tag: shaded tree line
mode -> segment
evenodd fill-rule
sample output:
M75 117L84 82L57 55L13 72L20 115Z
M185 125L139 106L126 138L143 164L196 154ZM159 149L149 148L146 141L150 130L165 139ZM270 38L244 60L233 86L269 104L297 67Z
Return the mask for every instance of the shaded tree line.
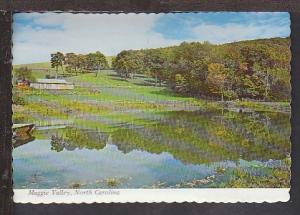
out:
M51 54L51 67L56 69L56 73L58 73L58 69L61 68L63 72L65 71L71 74L85 73L90 72L95 72L96 76L100 70L109 68L109 66L106 58L105 55L98 51L94 53L89 53L85 55L81 54L69 53L64 54L60 52L58 52Z
M112 66L121 77L126 78L134 78L136 74L143 74L151 76L155 79L155 85L167 84L172 90L180 94L197 97L208 97L213 99L228 100L247 98L250 99L270 101L285 101L290 99L290 61L291 55L289 47L290 43L289 38L271 38L237 42L219 45L214 45L207 42L194 42L190 43L184 42L179 45L165 48L134 50L128 50L120 52L112 61Z

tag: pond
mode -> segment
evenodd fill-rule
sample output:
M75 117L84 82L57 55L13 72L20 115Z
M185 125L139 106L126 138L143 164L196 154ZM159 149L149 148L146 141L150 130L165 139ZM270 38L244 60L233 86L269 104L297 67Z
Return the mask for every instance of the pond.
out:
M285 113L252 112L246 113L239 113L223 110L198 110L196 111L168 111L145 114L129 123L120 121L114 123L106 121L109 129L101 127L93 128L89 126L101 119L90 117L81 119L79 123L67 123L67 125L37 127L32 136L14 141L13 161L14 173L14 187L18 189L39 188L174 188L219 187L289 187L289 181L290 126L289 119L290 115Z

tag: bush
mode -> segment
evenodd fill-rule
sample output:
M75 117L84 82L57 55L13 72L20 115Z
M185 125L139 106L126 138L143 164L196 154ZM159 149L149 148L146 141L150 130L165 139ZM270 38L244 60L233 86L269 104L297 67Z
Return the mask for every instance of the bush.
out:
M277 80L275 84L271 85L271 88L269 93L271 98L271 100L276 101L288 101L290 99L291 89L290 84L289 82L285 82L280 80Z
M224 92L224 99L227 100L236 100L238 97L237 93L235 91L231 90L228 90Z

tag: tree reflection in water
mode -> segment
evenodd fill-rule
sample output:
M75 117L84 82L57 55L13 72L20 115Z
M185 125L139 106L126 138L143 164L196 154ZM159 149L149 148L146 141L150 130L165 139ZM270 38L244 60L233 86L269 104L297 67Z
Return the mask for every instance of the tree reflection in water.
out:
M51 150L55 150L55 151L59 152L65 149L69 151L72 151L76 149L81 149L85 148L90 149L95 149L99 150L103 148L106 144L106 143L108 136L105 134L94 131L77 129L78 128L67 127L67 128L57 131L56 134L52 134L51 137Z
M149 119L143 126L126 126L124 124L107 133L89 129L83 129L68 127L65 129L57 130L56 133L51 135L51 149L59 152L65 149L71 151L77 149L94 149L101 150L108 142L109 136L111 136L109 143L117 146L120 151L127 153L133 150L140 150L158 154L165 152L172 154L175 158L185 163L198 164L216 162L227 160L236 161L240 159L251 161L251 160L266 161L270 159L280 160L285 158L290 150L289 138L290 130L288 114L278 113L238 113L226 111L208 111L204 112L198 111L192 112L178 111L160 113L158 118L156 115L154 120Z

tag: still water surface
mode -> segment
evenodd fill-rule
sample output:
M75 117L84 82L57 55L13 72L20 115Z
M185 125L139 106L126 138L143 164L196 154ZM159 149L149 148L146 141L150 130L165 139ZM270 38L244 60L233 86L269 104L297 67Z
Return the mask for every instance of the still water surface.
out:
M267 167L280 168L284 165L282 160L286 158L290 152L289 135L290 137L289 114L281 113L262 113L258 112L246 113L238 113L222 110L224 111L178 111L144 114L142 119L126 123L109 124L109 130L104 130L100 127L96 129L89 126L100 119L95 118L83 119L82 123L57 127L40 127L35 130L32 137L28 137L28 141L15 141L15 148L13 152L14 180L14 188L106 188L110 187L123 188L148 188L187 187L219 187L232 178L231 171L239 167L255 176L263 176L269 174ZM219 170L225 170L221 175ZM190 183L193 179L195 183Z

